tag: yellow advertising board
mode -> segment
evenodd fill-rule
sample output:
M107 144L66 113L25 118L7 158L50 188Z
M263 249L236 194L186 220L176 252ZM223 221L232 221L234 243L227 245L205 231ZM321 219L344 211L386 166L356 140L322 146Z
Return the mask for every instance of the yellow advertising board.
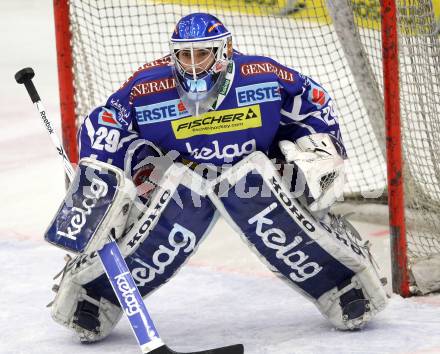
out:
M287 16L293 19L302 19L322 23L329 23L331 20L327 12L325 0L301 0L297 1L279 0L206 0L202 1L198 0L158 0L154 2L170 4L176 4L185 6L192 6L196 5L204 11L226 10L243 14L257 16L278 15ZM358 25L365 28L380 29L380 0L353 0L353 11ZM401 10L403 14L403 8L410 6L414 10L418 3L426 3L426 1L420 0L397 0L397 5ZM433 0L432 3L436 17L440 18L440 0ZM413 17L414 15L408 16Z

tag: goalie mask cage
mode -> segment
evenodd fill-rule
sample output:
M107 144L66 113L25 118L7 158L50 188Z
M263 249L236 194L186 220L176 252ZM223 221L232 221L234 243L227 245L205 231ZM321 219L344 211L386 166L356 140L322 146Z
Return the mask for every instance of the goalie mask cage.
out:
M346 166L347 180L344 197L384 204L389 200L393 283L393 290L407 297L413 291L424 293L440 289L440 129L440 44L439 29L436 19L440 11L440 2L431 0L262 0L195 1L154 0L54 0L61 106L64 143L72 161L77 161L76 130L82 119L94 107L100 104L143 64L169 54L168 40L177 20L188 13L200 11L212 13L221 19L233 34L234 47L243 53L269 56L319 81L335 100L343 137L349 156ZM405 191L405 206L403 200L403 187Z

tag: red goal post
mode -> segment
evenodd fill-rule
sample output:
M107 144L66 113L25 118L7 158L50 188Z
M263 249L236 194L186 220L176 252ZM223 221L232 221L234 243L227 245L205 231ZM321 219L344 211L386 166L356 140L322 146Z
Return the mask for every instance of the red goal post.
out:
M209 0L147 0L54 0L54 4L61 106L64 145L72 161L77 162L76 129L89 110L102 102L141 65L168 53L168 38L178 18L192 11L210 12L222 19L234 35L234 45L242 52L269 56L319 81L335 100L344 140L349 156L347 163L347 184L344 190L345 199L360 202L388 203L393 275L393 290L405 296L415 293L424 293L440 290L440 271L436 271L440 256L440 179L440 124L436 123L440 114L440 103L428 98L440 97L440 42L436 19L440 11L440 2L425 0L378 0L231 0L224 2Z
M77 126L77 118L75 113L74 76L73 69L72 46L72 40L69 11L69 2L66 0L54 0L54 18L57 56L60 105L63 145L71 162L75 164L78 162L78 149L76 140Z
M400 107L398 33L396 0L382 0L381 7L383 74L383 86L389 89L384 90L384 106L386 126L386 134L388 197L389 219L391 251L391 257L393 290L405 297L410 296L407 251L407 246L405 226L405 212L404 193L401 124Z

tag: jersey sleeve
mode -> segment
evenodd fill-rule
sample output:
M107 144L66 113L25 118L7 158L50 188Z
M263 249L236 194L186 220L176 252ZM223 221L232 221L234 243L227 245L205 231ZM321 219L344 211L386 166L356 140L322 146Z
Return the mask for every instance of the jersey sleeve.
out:
M130 85L122 88L110 96L106 103L93 109L85 119L80 128L78 134L79 158L91 157L123 169L127 154L129 154L130 147L139 137L136 124L133 118L133 113L132 106L130 102Z
M293 73L293 82L280 79L279 81L282 100L280 127L275 138L276 143L282 140L288 140L295 141L300 138L309 135L317 133L324 133L329 134L338 152L343 158L347 157L345 148L343 142L333 100L324 88L319 84L310 78L299 73L291 69L283 67Z

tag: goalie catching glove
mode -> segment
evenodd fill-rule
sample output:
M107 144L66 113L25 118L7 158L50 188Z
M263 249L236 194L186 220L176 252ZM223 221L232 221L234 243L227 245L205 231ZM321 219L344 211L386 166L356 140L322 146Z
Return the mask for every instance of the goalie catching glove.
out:
M287 163L294 163L302 173L309 189L312 201L308 208L314 212L328 208L337 200L342 196L344 183L344 162L342 158L338 153L328 134L318 133L320 134L314 134L297 139L295 143L287 140L279 141L279 147L285 158Z

